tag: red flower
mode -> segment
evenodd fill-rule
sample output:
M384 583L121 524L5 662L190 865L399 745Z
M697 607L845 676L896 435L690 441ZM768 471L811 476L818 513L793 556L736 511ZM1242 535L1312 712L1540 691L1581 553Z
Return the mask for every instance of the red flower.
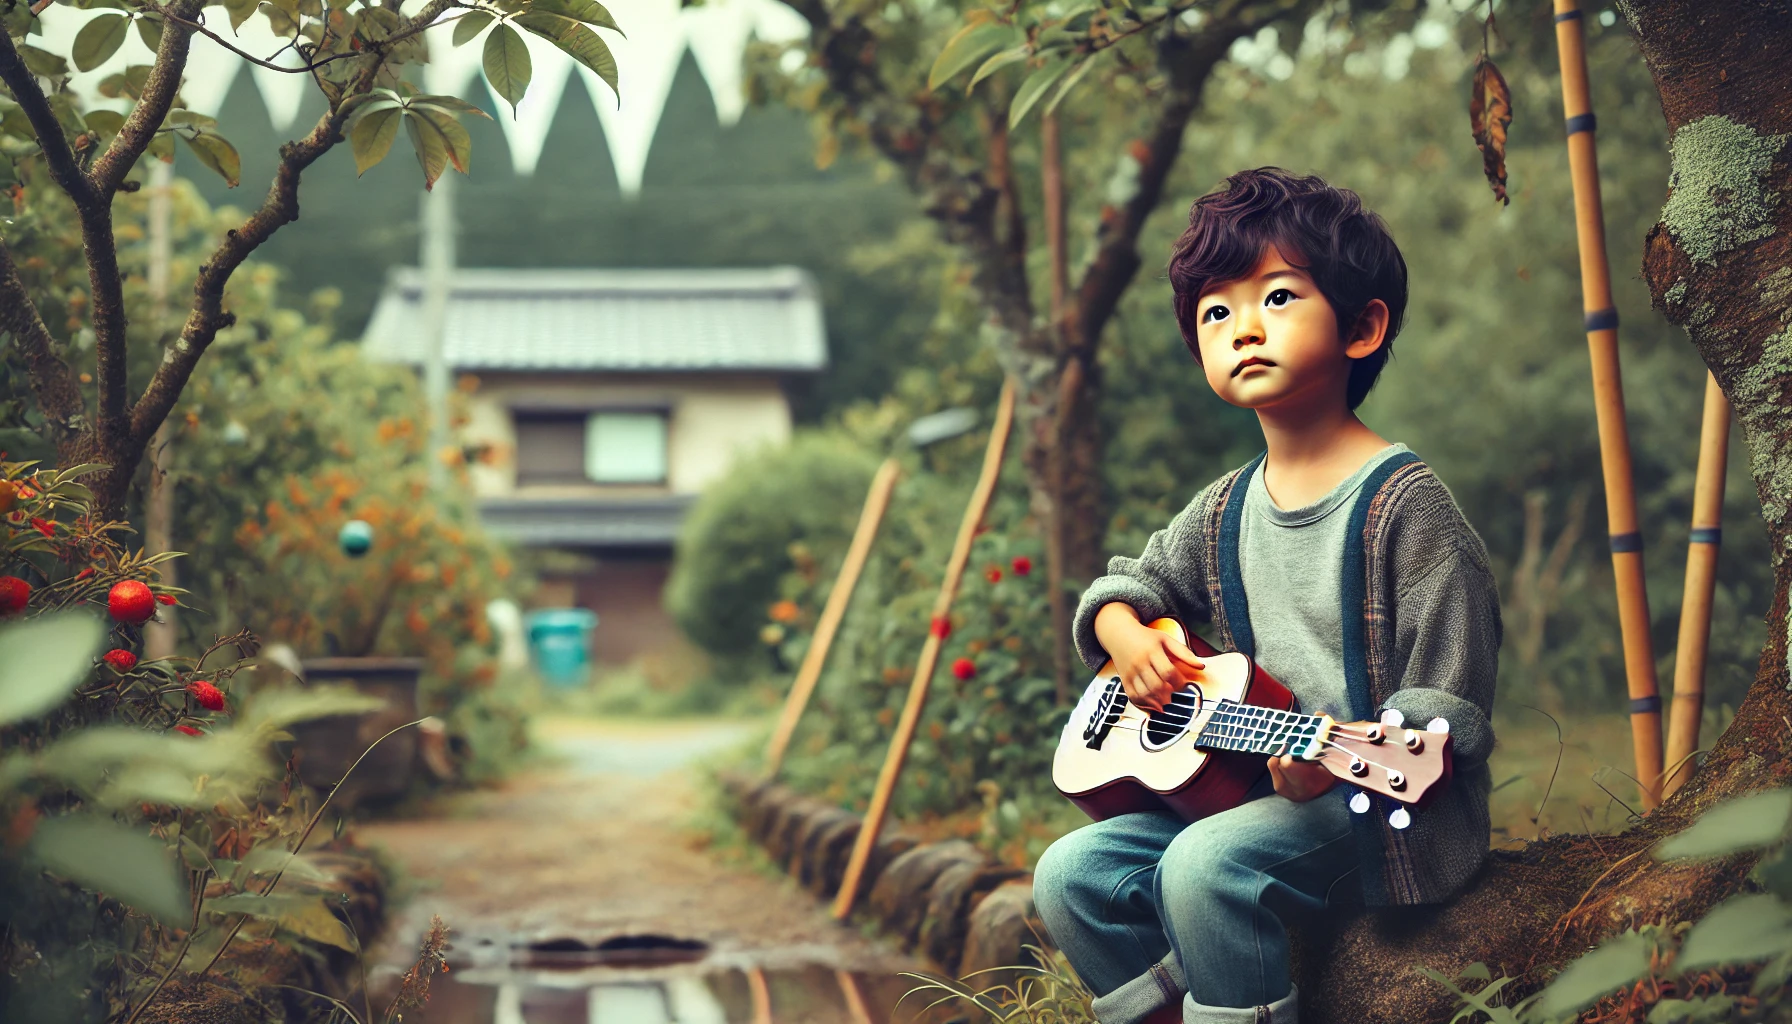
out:
M992 584L999 583L1003 576L1002 570L997 566L992 564L986 567L984 574L987 580Z
M18 497L25 499L37 498L38 492L29 486L21 485L18 490Z
M943 616L933 618L929 626L931 635L941 640L947 639L951 632L951 623L948 617Z
M121 674L130 672L138 664L138 658L133 652L122 649L112 649L102 656L103 661Z
M193 737L200 737L204 735L199 729L186 725L177 725L173 728L178 732Z
M14 576L0 576L0 615L9 615L23 610L28 603L32 590L30 584L22 579Z
M54 523L34 516L30 521L31 525L41 533L44 537L48 538L53 536L55 527Z
M142 624L154 614L155 605L154 596L147 585L138 580L124 580L114 585L109 591L108 606L110 613L115 619L134 624Z
M974 677L977 671L975 663L967 657L959 657L951 664L951 671L954 677L961 681L967 681Z
M161 604L171 606L177 603L177 599L174 595L168 594L159 594L155 596L155 600Z
M224 710L225 704L225 698L222 692L211 683L204 680L195 680L187 684L186 690L201 707L214 712Z
M1012 571L1017 575L1024 576L1029 575L1032 568L1032 560L1027 556L1021 555L1013 558L1011 564Z

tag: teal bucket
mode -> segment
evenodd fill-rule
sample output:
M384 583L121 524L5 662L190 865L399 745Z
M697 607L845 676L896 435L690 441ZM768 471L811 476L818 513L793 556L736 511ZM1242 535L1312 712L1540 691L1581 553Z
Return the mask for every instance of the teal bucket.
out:
M526 630L534 663L544 682L553 687L566 688L582 685L588 678L590 667L591 635L598 621L596 614L587 609L562 608L537 610L526 615Z

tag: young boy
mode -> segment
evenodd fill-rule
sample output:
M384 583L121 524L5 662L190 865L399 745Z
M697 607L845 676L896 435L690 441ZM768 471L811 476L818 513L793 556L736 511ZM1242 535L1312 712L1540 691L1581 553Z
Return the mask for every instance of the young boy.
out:
M1036 867L1035 898L1048 931L1093 992L1102 1024L1296 1024L1296 994L1289 973L1288 923L1337 903L1414 904L1445 900L1479 867L1489 843L1489 723L1501 630L1498 596L1484 547L1442 483L1405 446L1382 439L1354 415L1388 358L1406 303L1406 266L1384 224L1352 192L1270 167L1239 173L1196 203L1168 268L1184 340L1222 400L1257 411L1267 452L1205 488L1135 559L1116 557L1083 596L1074 623L1077 652L1093 670L1112 657L1130 700L1155 711L1183 681L1199 679L1202 662L1182 644L1141 624L1166 615L1214 623L1221 648L1245 652L1294 693L1303 711L1357 722L1397 711L1416 729L1442 717L1454 738L1454 780L1402 830L1379 799L1366 814L1351 814L1348 790L1317 764L1272 757L1263 781L1244 804L1188 825L1169 813L1128 814L1087 826L1056 841Z

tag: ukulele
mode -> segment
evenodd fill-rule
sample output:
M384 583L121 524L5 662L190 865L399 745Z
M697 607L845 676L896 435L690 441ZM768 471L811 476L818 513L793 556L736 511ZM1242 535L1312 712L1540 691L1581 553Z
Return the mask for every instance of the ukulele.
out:
M1451 741L1446 720L1436 718L1423 730L1407 729L1400 711L1384 710L1381 721L1339 724L1328 715L1301 714L1291 693L1242 653L1221 653L1169 617L1147 624L1176 637L1203 661L1203 671L1173 694L1163 710L1150 713L1130 703L1112 660L1092 680L1064 727L1053 761L1053 781L1059 791L1097 821L1131 812L1171 810L1190 822L1240 804L1267 770L1267 757L1285 755L1322 764L1337 777L1360 788L1350 801L1351 810L1364 814L1372 807L1371 791L1395 803L1388 822L1398 830L1412 823L1408 807L1421 805L1447 785L1451 775Z

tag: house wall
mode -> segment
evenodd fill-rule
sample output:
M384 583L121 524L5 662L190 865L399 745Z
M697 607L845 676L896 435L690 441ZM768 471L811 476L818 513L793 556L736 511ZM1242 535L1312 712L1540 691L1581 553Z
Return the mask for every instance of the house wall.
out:
M598 493L620 497L651 494L695 494L725 472L738 456L759 446L787 444L792 430L790 407L777 377L769 375L480 374L480 388L470 397L468 422L460 429L465 444L491 443L498 457L471 468L472 483L477 497L516 497ZM668 413L668 481L665 487L636 487L612 485L534 485L518 488L514 456L516 439L511 410L520 406L538 408L664 407Z

